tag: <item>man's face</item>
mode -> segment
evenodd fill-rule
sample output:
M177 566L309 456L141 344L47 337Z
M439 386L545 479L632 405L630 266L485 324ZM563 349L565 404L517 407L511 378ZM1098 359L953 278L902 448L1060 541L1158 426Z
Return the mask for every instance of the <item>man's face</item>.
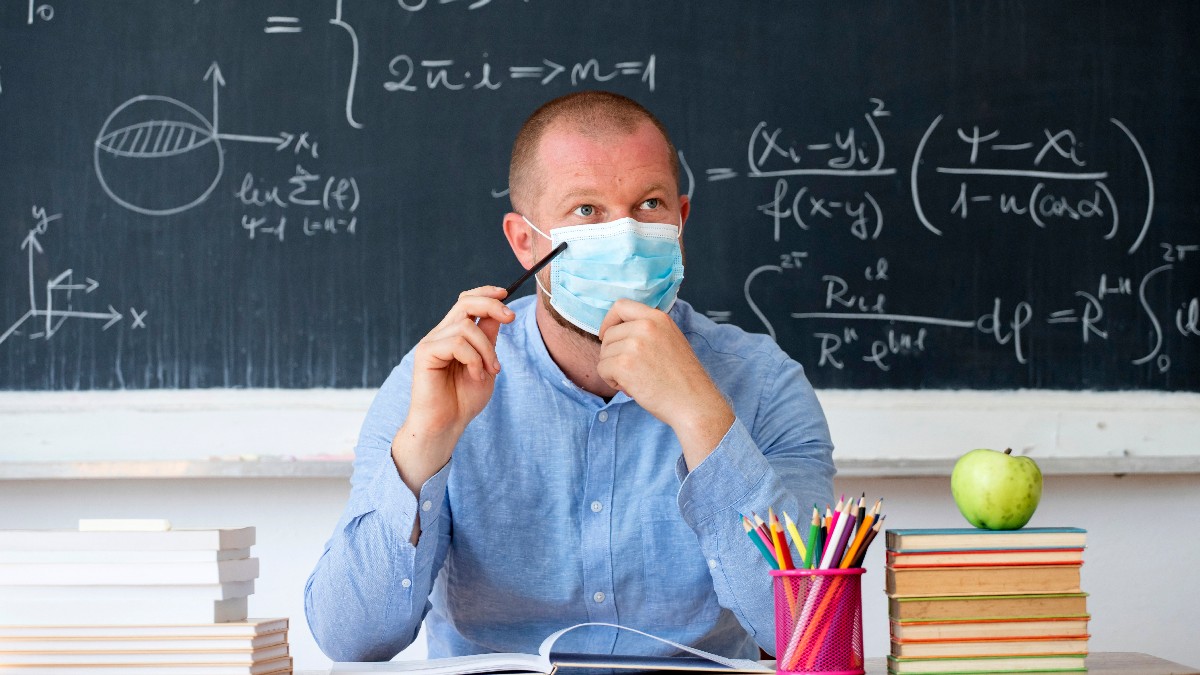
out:
M555 228L582 224L610 222L627 216L641 222L681 225L688 212L687 198L679 194L669 155L669 148L660 131L651 122L643 122L630 134L585 135L563 124L553 125L543 136L538 149L533 207L527 217L540 229L548 234ZM532 256L537 260L551 249L550 241L536 234ZM553 316L559 323L594 341L596 337L575 327L550 308ZM550 288L549 271L547 267L539 275L545 288ZM550 306L543 294L543 303Z

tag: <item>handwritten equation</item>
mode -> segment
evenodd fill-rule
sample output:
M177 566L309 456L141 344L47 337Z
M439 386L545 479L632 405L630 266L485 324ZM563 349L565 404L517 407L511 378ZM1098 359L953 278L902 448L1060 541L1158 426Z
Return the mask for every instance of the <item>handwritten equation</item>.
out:
M882 100L871 99L869 109L856 121L824 138L799 138L782 125L759 122L746 143L745 167L723 166L704 170L709 183L739 178L767 180L767 200L754 206L769 242L780 246L798 239L793 235L827 229L847 234L869 253L881 237L932 237L931 244L965 227L971 237L982 227L1026 228L1029 233L1071 225L1071 235L1111 243L1128 259L1146 246L1153 234L1155 186L1148 158L1134 131L1117 118L1107 120L1112 133L1104 140L1131 149L1140 176L1121 175L1119 182L1113 168L1099 165L1072 128L1044 127L1031 137L976 125L950 126L940 114L929 123L907 162L910 211L888 214L878 195L893 185L880 180L898 175L882 124L891 114ZM1030 336L1035 327L1072 332L1082 347L1102 345L1128 323L1150 326L1139 353L1128 358L1129 367L1148 365L1160 373L1169 373L1173 359L1164 346L1170 333L1185 340L1200 337L1200 300L1192 296L1172 307L1156 306L1154 289L1183 266L1200 266L1200 255L1194 242L1160 242L1163 263L1139 274L1099 269L1091 282L1063 293L1060 302L995 296L965 316L932 315L892 300L895 283L910 288L914 282L884 254L852 273L827 269L819 251L791 246L772 254L746 277L743 288L744 301L769 335L777 339L778 313L758 300L765 283L788 288L795 307L784 313L815 346L817 368L844 369L856 361L887 372L899 358L918 359L938 351L938 339L949 331L967 331L1008 352L1016 364L1027 364L1037 344ZM733 312L724 307L707 312L715 321L728 321Z
M561 64L546 58L536 65L512 65L494 72L492 64L485 53L481 62L472 65L463 63L456 59L416 59L406 54L397 55L388 63L388 71L393 77L382 84L387 92L412 92L442 90L455 91L485 89L495 91L507 83L527 82L539 85L548 85L561 77L575 87L588 84L599 86L621 77L634 79L645 84L649 92L655 91L656 59L654 53L645 59L602 64L595 58L569 64Z
M1117 201L1106 182L1110 175L1108 170L1088 170L1087 162L1080 158L1076 134L1069 129L1042 129L1043 139L1000 143L1000 130L982 133L976 125L968 132L961 128L956 130L957 139L962 142L962 163L952 166L937 165L934 170L942 176L954 177L960 187L949 214L966 221L971 208L991 207L1001 214L1025 219L1040 228L1055 220L1091 221L1103 226L1103 239L1112 240L1121 228ZM1146 188L1144 217L1136 237L1127 252L1134 253L1143 242L1150 224L1154 207L1154 183L1149 164L1141 144L1123 123L1114 118L1109 120L1131 143L1141 161ZM926 145L943 119L940 115L930 124L917 148L913 161L911 178L913 206L922 224L934 234L942 235L942 229L935 225L923 206L919 181ZM1027 179L1030 184L1017 190L995 192L985 181L983 189L972 184L990 177L1011 177ZM1018 169L984 164L990 155L1008 154L1027 166ZM1047 160L1057 158L1067 164L1067 169L1047 169ZM1077 188L1080 182L1086 186L1082 191ZM996 165L1004 164L998 156Z

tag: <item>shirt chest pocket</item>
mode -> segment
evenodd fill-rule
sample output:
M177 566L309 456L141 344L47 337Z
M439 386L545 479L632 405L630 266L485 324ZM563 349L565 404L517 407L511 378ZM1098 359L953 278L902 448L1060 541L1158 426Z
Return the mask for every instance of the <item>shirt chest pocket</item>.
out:
M701 551L696 535L680 516L674 496L660 496L645 500L641 514L641 545L643 561L643 579L645 595L640 604L653 613L655 622L667 625L687 625L714 621L719 611L708 562Z

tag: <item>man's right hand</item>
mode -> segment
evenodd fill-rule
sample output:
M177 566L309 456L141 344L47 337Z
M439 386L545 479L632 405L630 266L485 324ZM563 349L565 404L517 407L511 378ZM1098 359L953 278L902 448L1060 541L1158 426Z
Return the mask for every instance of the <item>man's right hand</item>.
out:
M407 418L392 441L392 457L403 481L419 497L421 486L447 463L458 440L468 423L483 410L492 395L495 377L501 368L494 348L500 324L513 321L515 314L500 301L507 295L503 288L486 286L463 292L442 321L419 342L414 351L411 399ZM414 529L414 545L419 531Z

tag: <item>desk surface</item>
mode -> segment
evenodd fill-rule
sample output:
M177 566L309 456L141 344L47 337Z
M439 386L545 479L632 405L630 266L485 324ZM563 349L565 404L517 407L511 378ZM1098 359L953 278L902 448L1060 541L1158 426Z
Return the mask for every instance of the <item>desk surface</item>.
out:
M1088 673L1095 675L1200 675L1200 669L1192 668L1142 653L1124 652L1091 653L1086 660ZM866 675L886 675L886 658L868 658L866 665ZM300 670L294 675L329 675L329 670Z

